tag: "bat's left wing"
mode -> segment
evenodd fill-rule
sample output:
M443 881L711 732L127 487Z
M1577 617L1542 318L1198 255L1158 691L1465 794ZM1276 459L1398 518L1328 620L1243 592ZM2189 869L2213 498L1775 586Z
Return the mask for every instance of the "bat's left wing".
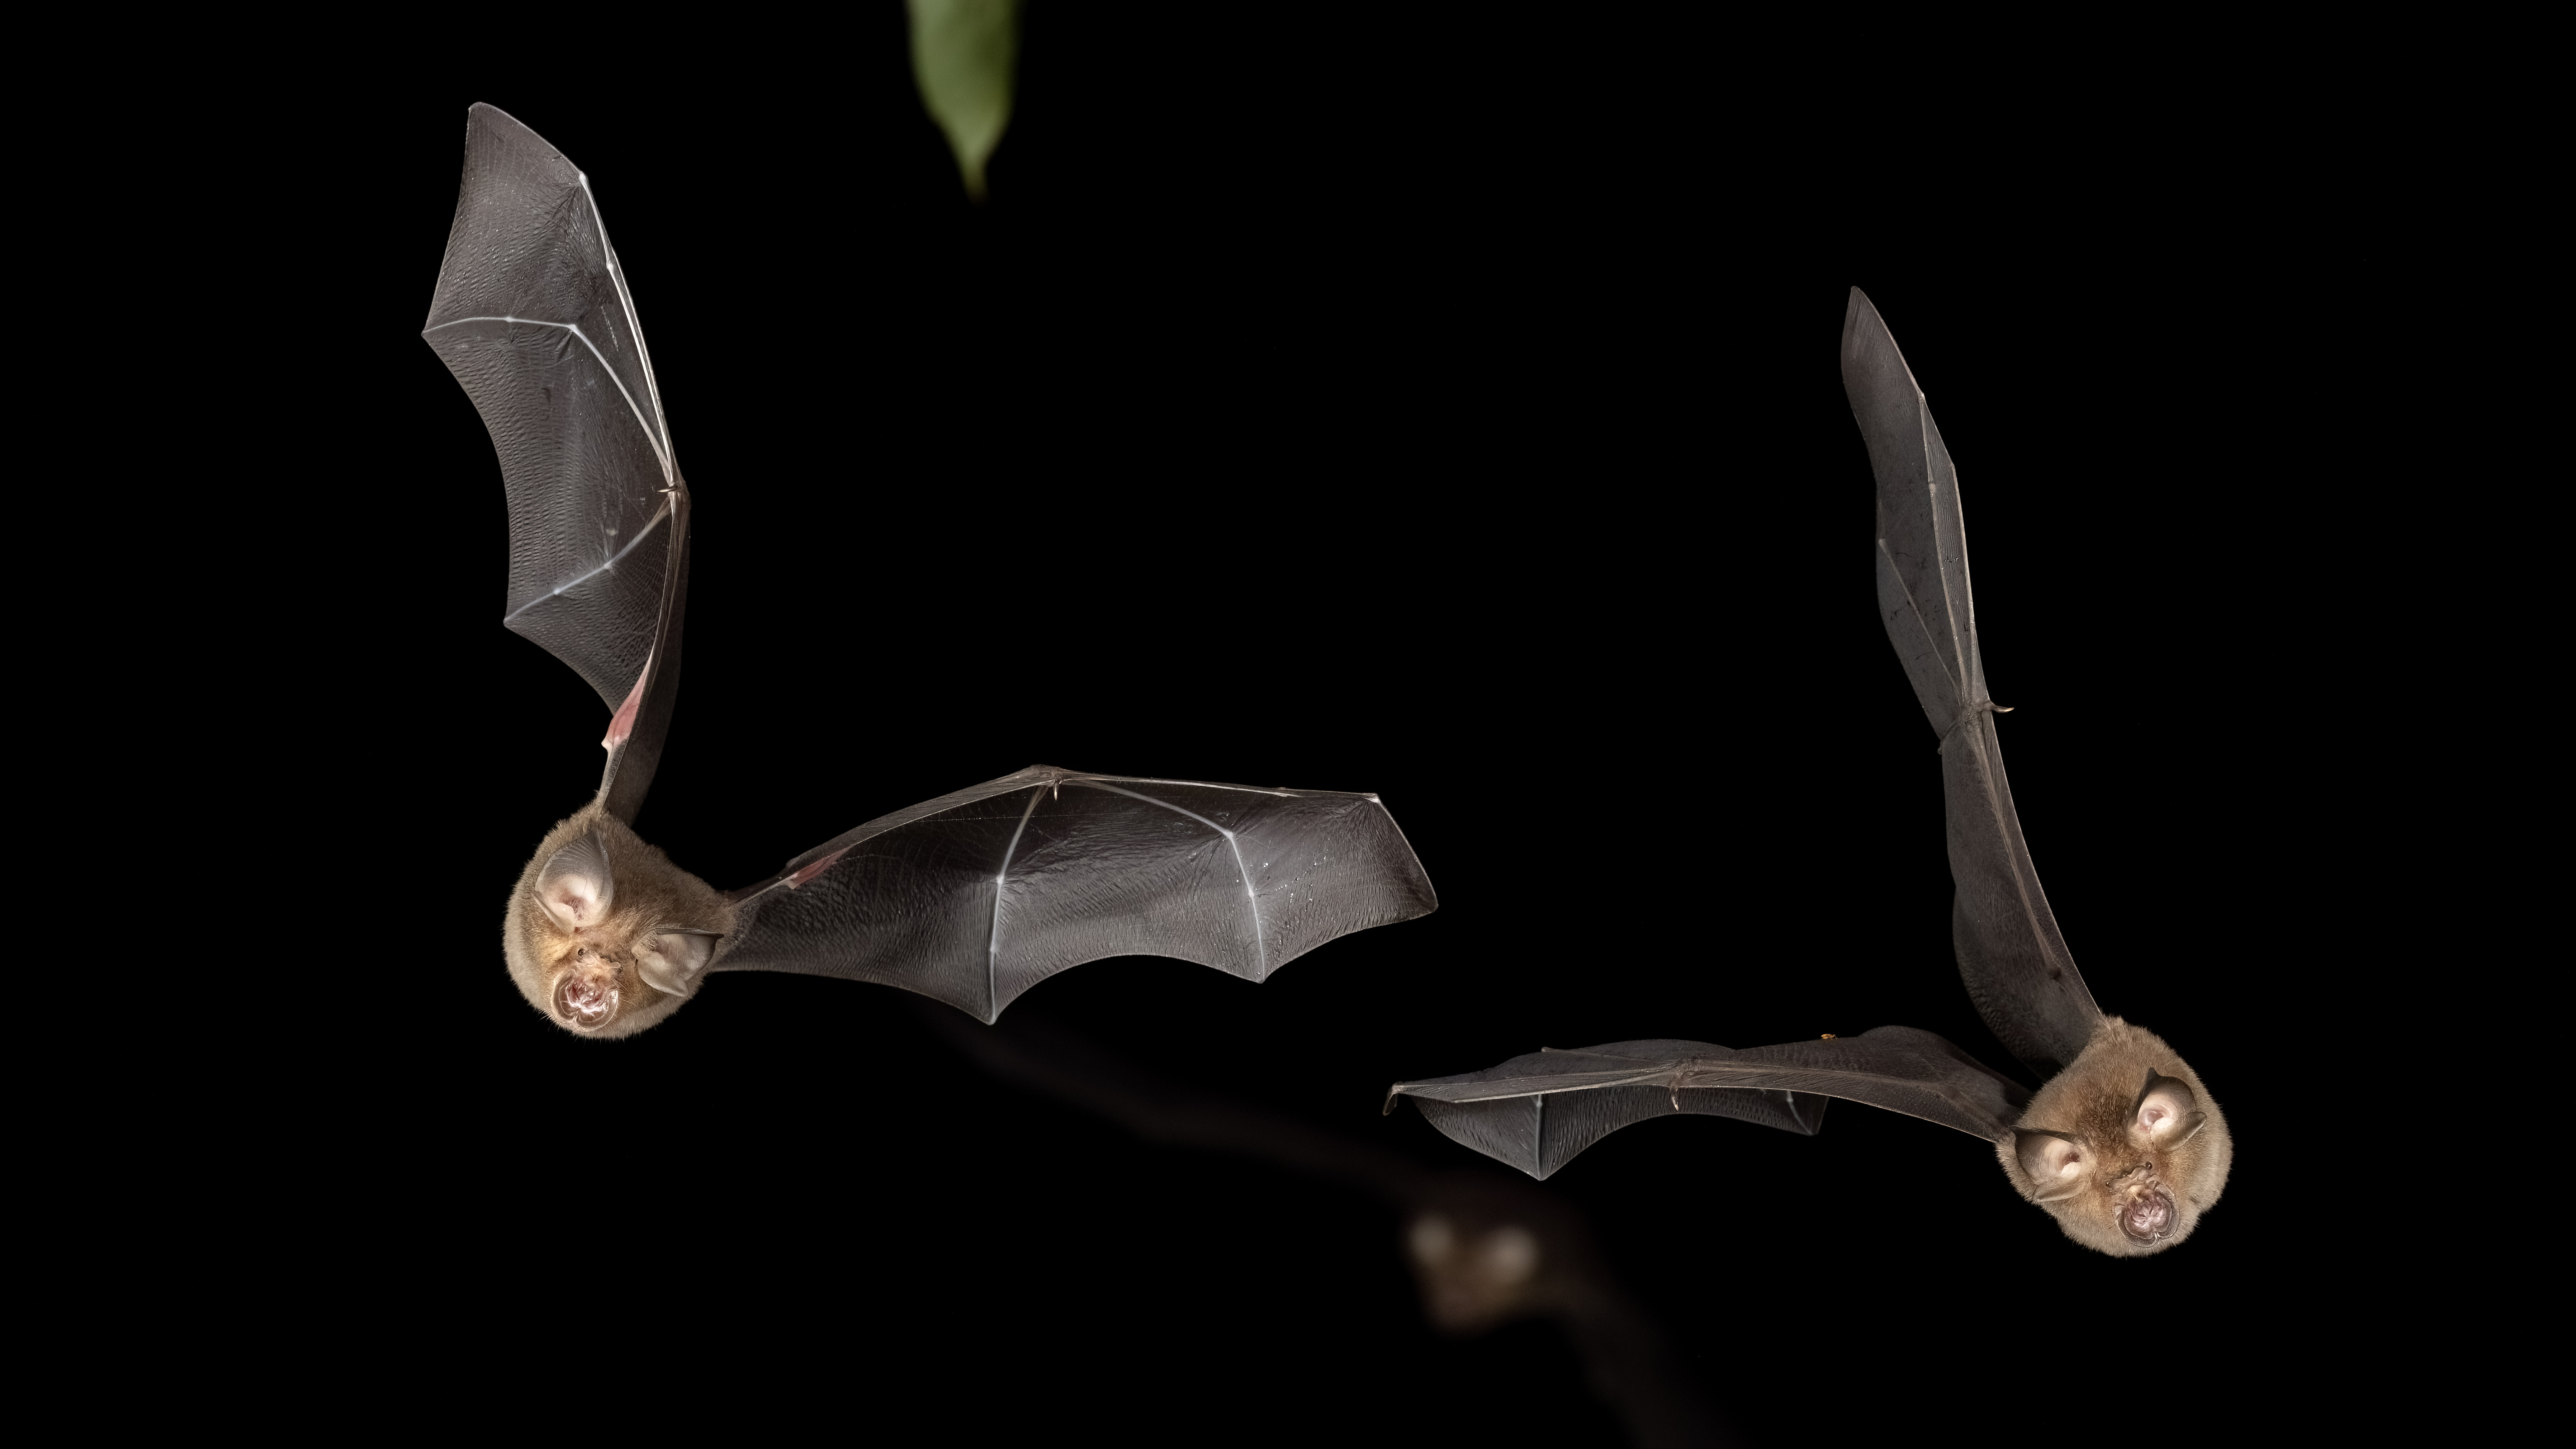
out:
M1170 955L1258 982L1300 955L1348 932L1430 913L1437 897L1401 831L1375 795L1104 775L1035 766L873 821L800 855L770 880L734 893L738 923L709 970L773 970L876 982L922 993L991 1023L1012 999L1053 974L1088 961L1123 955Z
M1933 1033L1892 1025L1855 1036L1739 1050L1693 1041L1649 1040L1523 1055L1484 1071L1392 1086L1385 1105L1390 1112L1397 1096L1411 1096L1435 1128L1462 1144L1543 1180L1609 1132L1652 1118L1689 1114L1727 1116L1811 1135L1821 1128L1826 1099L1842 1098L1910 1115L1993 1141L2006 1140L2030 1093Z
M2042 1076L2054 1076L2082 1052L2102 1018L2057 925L2025 844L2002 760L1993 716L2002 709L1988 694L1975 623L1958 475L1923 395L1886 325L1866 296L1854 287L1848 302L1840 359L1849 402L1869 452L1877 484L1878 580L1882 619L1941 745L1954 895L1953 937L1963 981L1982 1018L2014 1055Z
M689 503L629 289L583 172L535 132L496 108L478 103L469 109L465 163L457 209L423 335L473 400L499 453L510 517L510 563L504 625L539 644L584 677L611 712L602 792L608 812L631 824L651 782L676 695L687 576Z

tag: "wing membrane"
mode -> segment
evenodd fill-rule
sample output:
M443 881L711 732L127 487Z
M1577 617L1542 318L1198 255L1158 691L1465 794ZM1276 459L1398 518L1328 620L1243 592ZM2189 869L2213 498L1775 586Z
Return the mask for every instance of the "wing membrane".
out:
M1857 287L1849 301L1841 351L1845 388L1877 476L1878 594L1888 633L1942 746L1949 852L1955 881L1953 940L1967 990L1986 1023L2018 1058L2042 1075L2053 1075L2081 1052L2101 1014L2072 959L2037 877L2012 804L1977 642L1963 521L1955 469L1919 388L1882 319Z
M1857 1037L1736 1050L1699 1041L1649 1040L1523 1055L1484 1071L1393 1086L1387 1102L1409 1095L1437 1129L1460 1143L1544 1180L1610 1131L1652 1118L1687 1114L1725 1116L1811 1135L1821 1129L1826 1099L1841 1098L1911 1115L1991 1140L2006 1138L2029 1093L1931 1032L1884 1026Z
M619 717L604 787L611 811L631 821L656 762L677 682L681 607L685 596L688 506L632 297L583 172L538 135L498 109L471 107L459 202L423 335L470 396L491 435L501 464L510 517L510 558L504 623L575 670L614 712L631 701L637 712Z
M1096 775L1037 766L876 820L802 855L769 881L738 893L742 920L715 970L775 970L867 980L923 993L990 1022L1014 998L1060 970L1111 956L1164 954L1257 981L1340 934L1429 913L1437 899L1403 835L1375 796Z

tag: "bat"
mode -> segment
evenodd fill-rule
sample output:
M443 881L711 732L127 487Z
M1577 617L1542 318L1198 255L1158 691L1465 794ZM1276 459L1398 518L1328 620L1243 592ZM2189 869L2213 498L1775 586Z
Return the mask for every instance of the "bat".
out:
M1558 1323L1582 1359L1593 1390L1622 1417L1636 1441L1646 1446L1705 1446L1725 1438L1649 1315L1617 1280L1579 1210L1547 1190L1484 1172L1430 1171L1392 1152L1153 1075L1060 1028L1023 1018L989 1031L925 1006L922 1014L934 1032L991 1075L1106 1117L1151 1142L1255 1158L1294 1172L1338 1182L1386 1202L1403 1216L1402 1253L1415 1278L1425 1319L1445 1334L1470 1337L1525 1318L1546 1317Z
M1646 1040L1523 1055L1481 1072L1392 1085L1384 1109L1408 1095L1438 1131L1543 1180L1607 1133L1645 1119L1684 1113L1728 1117L1813 1136L1837 1097L1909 1115L1987 1139L2017 1193L2047 1211L2070 1239L2113 1256L2156 1253L2184 1241L2219 1198L2232 1164L2232 1138L2216 1101L2198 1075L2157 1035L2098 1009L2050 911L2022 834L2002 762L1994 716L1976 636L1963 519L1955 469L1921 391L1874 305L1852 289L1841 344L1842 378L1877 478L1877 585L1883 622L1940 744L1954 894L1953 941L1962 978L1975 1009L2010 1053L2045 1082L2035 1093L1932 1032L1887 1025L1858 1035L1739 1050L1688 1040Z
M511 526L505 626L543 647L588 682L608 709L605 769L594 801L547 832L510 892L503 920L503 954L512 980L531 1005L565 1030L595 1039L631 1036L669 1017L716 972L765 969L878 982L926 995L992 1023L1013 998L1055 973L1104 956L1171 955L1256 981L1341 934L1430 913L1437 897L1402 833L1376 794L1284 789L1031 767L880 817L797 855L766 881L721 893L673 863L632 829L662 756L681 671L691 508L628 280L611 246L586 174L531 130L491 105L470 108L460 196L423 335L475 404L499 455Z

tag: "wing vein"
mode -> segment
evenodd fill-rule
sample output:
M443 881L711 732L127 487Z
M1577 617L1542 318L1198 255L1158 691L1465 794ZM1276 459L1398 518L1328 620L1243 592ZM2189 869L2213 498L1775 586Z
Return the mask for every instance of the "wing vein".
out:
M1927 401L1917 385L1913 386L1917 432L1921 440L1928 520L1931 527L1932 562L1944 604L1952 648L1959 660L1959 671L1954 681L1963 699L1970 691L1970 680L1977 675L1972 604L1962 613L1966 598L1953 598L1946 560L1941 556L1946 531L1940 509L1941 486L1933 466L1933 426L1929 417ZM1958 520L1960 536L1960 594L1965 595L1968 587L1963 516ZM1949 499L1955 514L1959 499L1954 485Z
M1226 840L1237 864L1239 878L1245 890L1256 938L1256 981L1266 978L1266 942L1255 892L1233 832L1185 808L1109 784L1096 779L1068 779L1065 783L1080 783L1123 795L1181 814L1215 831Z
M673 466L665 443L613 367L578 325L506 316L494 317L464 317L424 329L423 335L470 322L499 322L512 325L529 325L556 328L566 331L579 340L599 362L626 401L654 452L667 487L675 482Z
M2026 849L2016 850L2017 813L2009 809L1996 787L1999 772L1995 762L2000 749L1990 754L1985 747L1992 728L1989 717L1970 744L1980 758L1984 798L1989 818L2010 874L2026 931L2044 959L2054 966L2056 932L2052 913L2032 898L2035 881L2035 863L2029 861Z
M674 511L668 498L643 529L638 530L635 537L603 563L578 577L556 587L505 615L504 625L536 606L612 569L646 539Z
M1129 777L1067 774L1061 778L1067 783L1095 783L1111 780L1120 780L1129 783L1167 783L1205 789L1219 789L1295 798L1357 794L1362 792L1305 791L1282 788L1253 787L1211 782L1160 777ZM1375 798L1361 794L1362 798Z
M1967 692L1958 675L1953 672L1930 628L1926 614L1888 549L1884 538L1877 541L1882 558L1906 603L1907 610L1913 618L1929 652L1951 686L1954 697L1964 703ZM1938 568L1936 544L1936 573Z
M994 882L995 888L988 941L988 1008L993 1013L987 1019L987 1025L998 1019L998 934L1004 884L1007 878L1008 869L1036 804L1046 791L1045 785L1031 786L1031 798L1021 817L1008 845Z
M658 381L654 373L638 315L616 254L606 234L604 216L589 186L586 173L578 173L578 181L589 208L592 223L598 232L610 277L615 287L633 339L653 407L653 422L661 438L667 459L669 448L667 421L658 396Z

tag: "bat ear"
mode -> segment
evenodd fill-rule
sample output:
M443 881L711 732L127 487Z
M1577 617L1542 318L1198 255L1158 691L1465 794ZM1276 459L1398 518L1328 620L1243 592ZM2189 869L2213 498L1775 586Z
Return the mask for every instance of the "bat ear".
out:
M690 929L659 932L644 939L634 948L640 977L658 993L685 998L692 994L695 981L711 957L715 936Z
M614 883L607 852L595 829L576 838L551 857L537 874L536 893L540 904L555 923L569 932L600 924L613 904Z
M2149 1071L2134 1108L2130 1131L2152 1146L2167 1148L2182 1145L2206 1124L2206 1114L2197 1109L2195 1096L2185 1082Z
M2074 1137L2043 1129L2016 1129L2016 1158L2037 1202L2054 1202L2074 1195L2085 1185L2091 1153Z

